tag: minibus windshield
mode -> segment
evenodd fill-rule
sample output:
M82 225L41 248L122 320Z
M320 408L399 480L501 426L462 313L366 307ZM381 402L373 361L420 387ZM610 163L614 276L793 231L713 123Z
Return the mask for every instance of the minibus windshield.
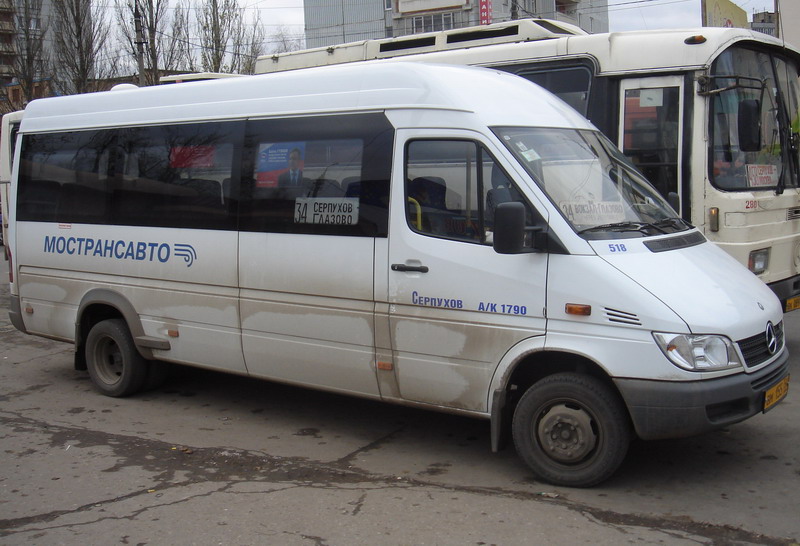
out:
M691 226L679 218L663 198L604 136L594 131L572 129L503 127L494 129L496 133L579 234L589 239L639 237L688 230Z

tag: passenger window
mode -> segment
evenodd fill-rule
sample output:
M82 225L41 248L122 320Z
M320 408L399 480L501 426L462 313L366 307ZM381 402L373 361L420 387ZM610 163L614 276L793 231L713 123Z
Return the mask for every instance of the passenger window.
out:
M237 123L214 123L132 128L123 131L120 141L120 178L114 193L115 221L126 224L217 229L232 229L234 225L235 204L231 198L231 183L234 168L238 161L234 160Z
M246 143L251 165L246 178L247 198L242 201L240 230L253 231L331 235L385 237L388 229L388 204L393 130L382 114L253 121L248 124Z
M491 244L496 207L501 203L513 201L526 202L505 172L484 148L472 141L458 140L415 140L407 144L406 161L406 205L408 225L415 231L432 236L482 244ZM533 221L531 210L527 205L529 222Z
M584 116L587 116L590 91L592 79L592 71L587 67L581 66L557 68L555 67L516 71L514 66L502 68L512 71L534 83L538 84L563 100Z
M55 134L34 135L24 136L21 164L17 214L19 220L42 221L72 223L104 223L108 221L109 186L108 171L109 158L114 145L114 134L110 131L84 131Z

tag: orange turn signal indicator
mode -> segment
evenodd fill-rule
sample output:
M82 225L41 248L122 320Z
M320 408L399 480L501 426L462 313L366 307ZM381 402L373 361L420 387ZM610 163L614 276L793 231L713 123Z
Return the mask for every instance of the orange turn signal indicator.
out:
M583 316L587 316L591 315L591 306L583 304L567 303L565 306L565 311L567 314Z
M684 43L688 45L697 45L705 43L707 40L705 36L701 35L695 35L685 38Z

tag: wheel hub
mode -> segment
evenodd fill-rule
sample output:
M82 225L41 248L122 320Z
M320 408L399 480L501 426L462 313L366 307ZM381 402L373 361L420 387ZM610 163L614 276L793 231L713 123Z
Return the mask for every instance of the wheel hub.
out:
M562 404L554 406L540 419L537 432L538 438L545 452L553 459L564 463L577 463L584 459L595 447L597 443L597 437L592 427L591 417L583 410Z

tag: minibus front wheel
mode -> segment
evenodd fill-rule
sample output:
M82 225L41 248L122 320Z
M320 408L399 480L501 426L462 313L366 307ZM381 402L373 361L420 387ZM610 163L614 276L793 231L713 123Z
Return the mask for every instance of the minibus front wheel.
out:
M92 327L87 337L85 347L87 368L95 388L102 394L113 397L125 397L141 390L147 377L148 363L138 352L126 323L121 319L110 319L99 322Z
M515 410L512 424L515 447L520 456L539 477L552 484L575 487L589 487L606 479L613 474L625 458L631 438L631 430L625 407L615 392L598 378L575 373L559 373L546 377L535 383L524 393Z

